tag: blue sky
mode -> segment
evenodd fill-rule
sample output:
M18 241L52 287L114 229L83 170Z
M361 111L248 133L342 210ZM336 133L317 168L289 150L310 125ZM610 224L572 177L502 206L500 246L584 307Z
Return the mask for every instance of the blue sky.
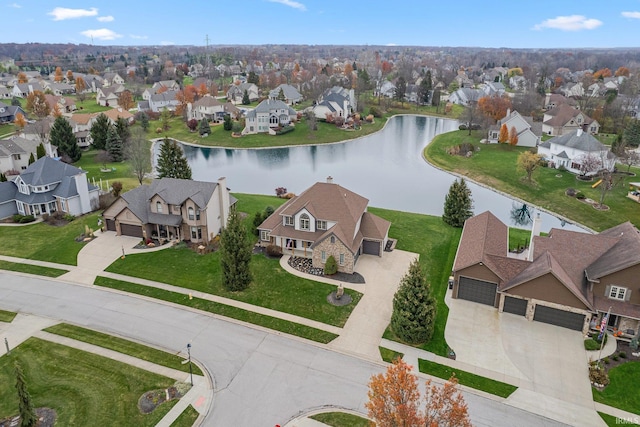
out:
M395 2L375 0L351 2L324 0L246 0L242 2L215 1L82 1L0 0L3 31L0 42L91 43L98 45L160 45L167 44L204 45L207 34L211 44L324 44L460 46L532 48L640 47L640 0L581 1L567 0L525 2L519 1L496 3L461 0L450 2L423 0L399 1Z

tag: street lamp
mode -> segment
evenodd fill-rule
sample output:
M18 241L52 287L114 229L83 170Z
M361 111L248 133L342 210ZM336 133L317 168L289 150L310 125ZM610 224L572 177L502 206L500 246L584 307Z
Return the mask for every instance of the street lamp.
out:
M187 344L188 356L189 369L191 385L193 386L194 385L193 381L193 377L191 359L190 352L191 344L189 343Z

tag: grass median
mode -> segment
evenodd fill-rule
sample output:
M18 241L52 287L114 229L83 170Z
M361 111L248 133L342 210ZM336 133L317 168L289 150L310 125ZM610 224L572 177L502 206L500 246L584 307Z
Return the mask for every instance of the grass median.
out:
M26 273L48 277L57 277L68 272L68 270L65 270L47 267L29 264L17 263L1 260L0 261L0 270L12 271Z
M231 318L296 336L322 343L327 343L338 337L335 334L307 326L269 316L214 302L198 298L189 299L188 295L145 286L98 276L94 283L96 285L154 298Z
M339 412L327 412L310 416L310 418L331 427L367 427L371 425L371 422L366 418L349 413Z
M15 317L16 317L17 313L3 310L0 310L0 322L2 322L11 323Z

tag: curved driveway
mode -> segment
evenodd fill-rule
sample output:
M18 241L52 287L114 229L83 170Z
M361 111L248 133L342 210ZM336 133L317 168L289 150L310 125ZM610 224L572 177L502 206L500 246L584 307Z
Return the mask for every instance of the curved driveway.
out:
M154 301L122 294L90 286L71 285L58 280L44 279L0 272L0 309L34 314L127 337L175 352L181 351L189 341L192 345L192 355L204 365L214 379L216 391L212 407L204 422L205 426L266 426L283 425L302 413L326 406L340 406L364 413L368 381L371 375L384 370L384 365L342 354L305 341L224 320L214 316ZM464 392L473 423L478 426L556 426L561 424L492 399Z

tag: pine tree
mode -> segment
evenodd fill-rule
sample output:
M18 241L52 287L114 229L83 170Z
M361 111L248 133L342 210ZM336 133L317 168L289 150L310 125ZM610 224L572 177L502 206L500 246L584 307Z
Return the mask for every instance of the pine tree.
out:
M90 134L93 142L92 143L95 148L99 150L104 150L106 147L107 135L110 127L110 123L108 117L104 114L100 113L97 117L90 130Z
M129 141L131 135L128 122L124 118L118 117L115 127L123 146L126 146Z
M423 78L418 88L418 99L419 103L427 105L429 103L432 86L431 72L427 71L426 75Z
M201 135L210 134L211 132L210 126L207 119L204 118L200 121L199 126L199 134Z
M119 134L114 126L110 126L108 131L106 145L106 150L110 157L113 162L121 162L124 157L124 153L123 144Z
M640 120L631 120L625 129L623 133L623 141L629 146L634 147L638 147L640 144Z
M37 159L39 159L46 156L46 151L44 146L43 143L40 143L37 147L36 151L36 155Z
M277 100L284 101L286 100L284 92L282 88L281 87L277 96Z
M436 312L436 302L431 293L431 289L417 259L411 263L408 271L403 277L393 300L393 311L390 324L393 331L403 341L414 344L427 342L432 338Z
M30 156L28 161L28 165L30 165L36 161L34 160L36 160L34 155L33 152L30 154Z
M226 289L230 291L240 291L244 290L248 287L252 280L250 265L252 255L251 250L251 243L247 237L247 232L237 212L232 208L227 223L221 234L220 247L220 259L223 277L223 283Z
M169 177L167 178L188 179L192 179L192 171L182 150L175 140L170 140L166 137L161 146L160 153L157 164L157 173L160 178Z
M19 363L16 360L15 367L16 382L15 386L17 390L19 403L19 414L21 419L20 424L21 427L35 427L38 421L31 397L27 390L25 378Z
M6 182L7 180L6 175L4 173L0 173L0 182Z
M223 129L226 131L231 131L233 128L233 124L231 118L232 117L228 114L227 113L224 117Z
M64 117L60 116L55 119L50 131L50 142L52 145L57 146L60 154L68 156L72 163L80 159L82 154L70 124Z
M473 202L470 189L467 186L463 177L459 180L456 180L450 187L449 192L445 197L443 220L446 223L454 227L462 227L465 221L473 215Z
M244 105L249 105L250 103L250 99L247 90L244 90L242 101L243 106Z
M138 114L138 119L140 123L140 125L146 133L149 127L149 116L143 111Z

